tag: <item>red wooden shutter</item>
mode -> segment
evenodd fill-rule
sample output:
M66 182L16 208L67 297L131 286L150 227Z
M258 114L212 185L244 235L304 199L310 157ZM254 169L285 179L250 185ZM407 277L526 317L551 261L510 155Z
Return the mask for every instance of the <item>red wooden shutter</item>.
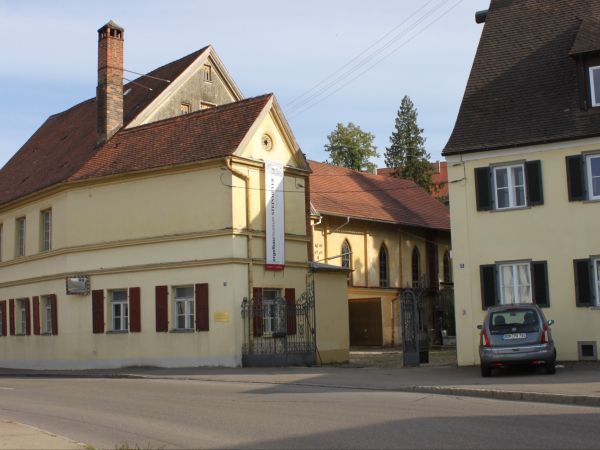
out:
M49 296L51 304L51 308L52 334L57 336L58 332L58 319L57 302L57 298L56 294L52 294Z
M296 317L295 288L285 288L285 296L287 307L287 335L295 335L297 330Z
M104 333L104 295L103 290L92 290L92 303L93 325L93 333Z
M253 336L262 336L263 332L263 315L262 292L262 288L253 288L252 310L253 312Z
M129 289L129 330L132 332L141 332L141 322L140 287L134 287Z
M195 284L195 295L196 313L195 317L196 323L196 331L209 331L209 308L208 285L206 282L201 284Z
M24 302L25 306L25 312L26 316L25 325L25 334L27 335L31 335L31 322L30 303L29 298L28 298L21 300Z
M6 314L7 314L6 302L5 300L0 302L0 310L2 317L2 336L7 336L7 323L8 323Z
M15 335L15 318L14 303L14 299L9 299L9 319L10 325L9 323L10 331L10 335Z
M39 296L34 296L32 297L33 309L33 331L34 335L39 335L40 333L40 313L39 315L40 309Z
M156 332L168 332L168 286L156 286L155 289L156 318Z

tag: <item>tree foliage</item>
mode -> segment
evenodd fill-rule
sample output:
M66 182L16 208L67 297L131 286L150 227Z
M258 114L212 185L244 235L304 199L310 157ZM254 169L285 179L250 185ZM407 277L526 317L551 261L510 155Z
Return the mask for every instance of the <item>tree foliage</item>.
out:
M374 135L371 133L363 131L351 122L346 126L339 122L335 129L327 136L328 142L325 146L325 151L329 152L331 164L348 168L359 171L367 170L373 172L376 166L370 160L370 158L379 156L373 143Z
M430 156L426 151L424 145L426 140L422 135L423 129L419 128L417 122L417 111L412 101L407 95L403 98L395 120L395 129L390 138L390 146L386 148L385 155L385 163L387 167L396 169L393 175L405 179L410 179L429 192L433 187L432 177L434 170L429 160Z

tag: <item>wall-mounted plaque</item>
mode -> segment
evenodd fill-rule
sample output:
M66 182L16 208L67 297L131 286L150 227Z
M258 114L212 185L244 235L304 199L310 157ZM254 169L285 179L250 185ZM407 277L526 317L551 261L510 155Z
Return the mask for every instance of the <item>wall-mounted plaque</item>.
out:
M90 281L89 276L85 275L78 275L74 276L70 276L66 278L66 295L88 295L90 292Z

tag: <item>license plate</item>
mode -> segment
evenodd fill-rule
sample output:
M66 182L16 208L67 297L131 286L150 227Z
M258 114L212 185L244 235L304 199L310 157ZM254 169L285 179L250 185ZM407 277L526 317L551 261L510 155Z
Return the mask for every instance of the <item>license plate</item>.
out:
M513 333L511 334L504 334L503 339L506 340L524 339L527 336L526 333Z

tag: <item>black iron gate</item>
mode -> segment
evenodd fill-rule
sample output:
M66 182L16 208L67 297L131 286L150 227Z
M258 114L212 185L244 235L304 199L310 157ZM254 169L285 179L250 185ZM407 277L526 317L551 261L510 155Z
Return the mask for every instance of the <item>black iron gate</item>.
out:
M284 298L279 295L268 298L253 298L249 300L245 297L242 303L242 316L244 331L244 341L242 351L242 366L263 366L308 365L315 363L316 350L314 287L311 280L306 291L298 298Z

